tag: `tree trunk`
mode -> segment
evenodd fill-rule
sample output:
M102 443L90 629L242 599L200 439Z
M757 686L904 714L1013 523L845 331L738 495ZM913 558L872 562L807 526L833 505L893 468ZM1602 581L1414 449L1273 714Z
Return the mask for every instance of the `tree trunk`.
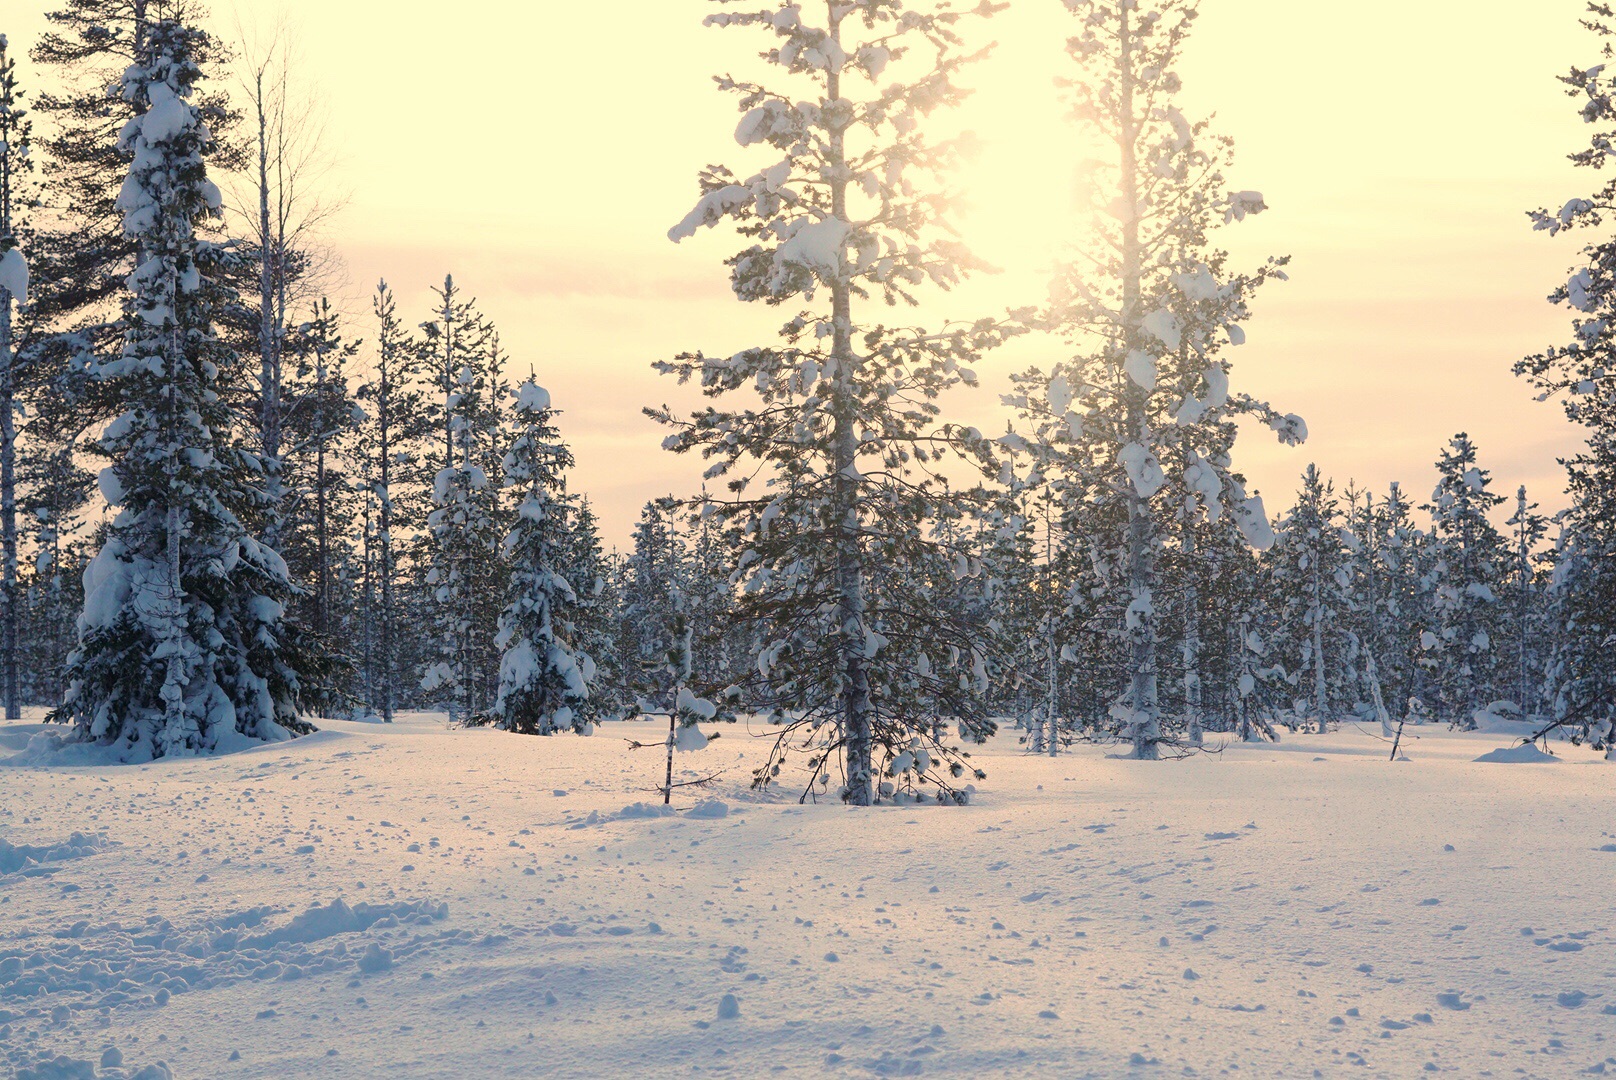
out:
M380 620L380 682L381 714L384 722L393 722L394 610L392 545L392 505L390 485L390 418L392 388L392 341L383 344L378 400L379 450L380 460L379 541L381 605Z
M184 360L179 329L179 293L177 276L170 273L171 310L169 316L173 323L165 366L166 441L167 445L165 497L166 501L165 584L168 595L162 598L164 614L163 636L169 651L162 694L164 704L165 752L173 745L172 740L183 737L184 723L184 688L186 681L181 644L183 606L181 544L182 519L178 483L178 444L177 387L180 367Z
M1129 694L1130 717L1129 730L1135 757L1144 761L1159 759L1160 724L1156 662L1156 631L1153 590L1155 574L1154 525L1151 508L1134 483L1126 486L1129 519L1127 569L1132 624L1128 629L1131 676ZM1141 344L1139 328L1143 270L1138 210L1140 180L1137 153L1138 126L1135 116L1134 30L1130 8L1124 7L1120 17L1120 183L1124 218L1122 233L1122 317L1124 330L1123 355ZM1126 410L1126 438L1148 449L1150 441L1147 392L1126 374L1122 375Z
M315 414L318 426L316 458L316 537L317 550L315 628L321 636L329 635L330 573L327 475L327 431L322 408ZM317 357L316 388L317 402L321 407L325 404L327 375L325 355L324 328L322 328Z
M1311 573L1312 609L1312 644L1314 685L1313 692L1318 732L1323 735L1328 732L1327 705L1327 683L1324 651L1323 604L1320 560L1323 544L1323 530L1321 526L1320 542L1313 552Z
M852 346L851 287L839 274L831 289L833 304L833 360L836 368L834 409L833 484L842 664L842 733L846 782L844 800L853 805L869 806L873 799L873 714L866 648L866 580L863 563L859 501L856 362ZM848 221L847 184L845 177L845 130L840 124L831 130L829 151L833 217ZM840 101L840 75L833 72L827 77L827 104ZM841 17L835 4L830 4L831 37L839 43Z
M1183 684L1185 699L1185 720L1188 739L1193 746L1203 745L1202 688L1199 666L1201 647L1198 579L1199 569L1195 562L1196 554L1195 521L1187 513L1183 526L1182 550L1185 566L1184 576Z
M0 602L4 603L3 628L0 632L0 664L3 668L4 713L7 720L20 719L18 636L17 539L15 471L16 455L15 397L17 388L16 370L17 356L13 339L12 296L8 289L0 286L0 531L3 565L0 575ZM0 254L4 253L3 242L13 239L13 206L11 152L9 148L0 158ZM12 125L9 115L0 126L0 141L10 141Z
M256 84L256 101L258 128L258 172L260 265L259 269L260 305L259 335L260 357L260 436L267 508L263 542L272 549L279 548L283 494L280 461L280 381L278 309L276 288L278 251L271 223L270 206L268 126L263 77L260 71Z
M12 297L6 289L0 287L0 543L4 577L0 582L0 599L4 603L3 629L0 633L0 658L3 662L4 708L6 720L20 719L17 553L16 489L15 481L16 431L14 407L16 358L13 346ZM0 219L0 237L7 236L9 222Z

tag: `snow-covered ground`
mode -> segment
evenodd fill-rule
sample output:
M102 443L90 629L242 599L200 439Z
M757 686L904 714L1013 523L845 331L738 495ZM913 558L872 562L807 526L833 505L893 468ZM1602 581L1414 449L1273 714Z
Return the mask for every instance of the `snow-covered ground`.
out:
M1007 735L979 755L990 775L973 806L848 808L752 796L747 781L762 744L736 728L680 766L723 773L713 789L675 801L702 811L661 818L624 809L656 798L658 751L630 752L623 738L659 739L655 725L609 725L592 739L447 730L431 716L412 716L391 727L331 722L315 737L216 758L131 767L33 766L0 769L0 1060L22 1076L131 1076L161 1060L180 1078L772 1075L1197 1076L1616 1076L1616 767L1564 746L1555 762L1476 763L1510 736L1420 728L1403 763L1361 729L1158 764L1111 760L1097 747L1054 759L1025 757ZM22 749L37 724L0 725L0 754Z

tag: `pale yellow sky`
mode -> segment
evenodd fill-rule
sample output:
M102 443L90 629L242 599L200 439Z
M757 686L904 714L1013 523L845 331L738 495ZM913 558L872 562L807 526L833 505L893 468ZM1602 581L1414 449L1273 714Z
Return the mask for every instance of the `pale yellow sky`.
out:
M1592 39L1576 25L1584 0L1363 0L1346 6L1303 0L1207 0L1185 67L1187 114L1213 112L1240 149L1233 185L1263 191L1272 210L1224 234L1239 257L1292 254L1291 280L1260 297L1246 346L1234 353L1236 386L1308 419L1309 444L1290 450L1252 433L1236 456L1273 508L1285 506L1306 463L1379 490L1396 478L1417 498L1429 494L1434 456L1452 433L1468 429L1504 491L1524 481L1547 507L1561 505L1559 455L1574 449L1578 436L1509 369L1518 356L1564 339L1569 320L1542 300L1573 259L1573 243L1532 233L1523 211L1583 193L1590 185L1563 161L1586 135L1553 76L1571 65L1597 62ZM354 311L380 275L392 282L411 321L426 317L430 285L450 270L497 323L514 360L550 388L579 461L573 484L596 498L609 542L622 543L645 498L693 489L700 466L659 451L661 432L638 413L642 404L691 401L648 365L689 347L727 353L771 336L782 313L734 301L721 260L737 246L729 233L708 233L675 248L664 235L696 198L695 171L706 162L739 160L732 103L712 88L711 73L747 68L759 43L755 33L703 29L707 0L462 0L452 5L415 0L215 0L216 29L283 10L299 33L311 79L328 101L340 183L353 197L329 237L348 262ZM1074 140L1049 82L1066 67L1061 48L1070 20L1059 0L1018 0L987 28L1001 48L967 79L979 91L961 121L981 133L987 150L967 179L978 207L962 221L966 239L1007 271L928 307L929 316L968 317L1044 297L1044 269L1076 222L1069 205ZM984 391L951 403L963 420L997 426L1003 374L1059 356L1057 340L1023 338L985 367ZM40 31L39 0L17 0L0 29L25 49Z

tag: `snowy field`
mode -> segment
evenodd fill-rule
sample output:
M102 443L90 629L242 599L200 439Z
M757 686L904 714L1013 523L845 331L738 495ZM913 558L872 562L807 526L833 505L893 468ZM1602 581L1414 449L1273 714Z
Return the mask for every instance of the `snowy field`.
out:
M1096 747L1054 760L1024 757L1006 736L979 755L990 776L970 808L805 806L748 792L748 766L763 746L737 728L679 765L723 774L712 790L677 802L696 811L665 819L624 809L656 798L657 751L630 752L623 738L658 739L655 725L610 725L592 739L449 730L427 715L389 726L331 723L317 736L222 757L133 767L0 768L0 1067L23 1077L158 1076L201 1077L1006 1076L1616 1076L1616 768L1568 746L1552 763L1475 763L1511 737L1420 728L1403 763L1360 729L1157 764L1110 760ZM0 725L0 753L22 750L37 724Z

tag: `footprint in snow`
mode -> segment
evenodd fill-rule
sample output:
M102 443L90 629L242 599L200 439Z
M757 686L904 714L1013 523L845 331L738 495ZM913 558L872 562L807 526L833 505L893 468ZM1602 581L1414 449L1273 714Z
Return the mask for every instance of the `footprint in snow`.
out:
M1239 838L1240 834L1235 832L1212 832L1204 834L1204 838L1208 840L1223 840Z
M1444 992L1437 995L1437 1003L1444 1008L1456 1011L1463 1011L1471 1008L1472 1003L1463 1000L1463 995L1458 992Z

